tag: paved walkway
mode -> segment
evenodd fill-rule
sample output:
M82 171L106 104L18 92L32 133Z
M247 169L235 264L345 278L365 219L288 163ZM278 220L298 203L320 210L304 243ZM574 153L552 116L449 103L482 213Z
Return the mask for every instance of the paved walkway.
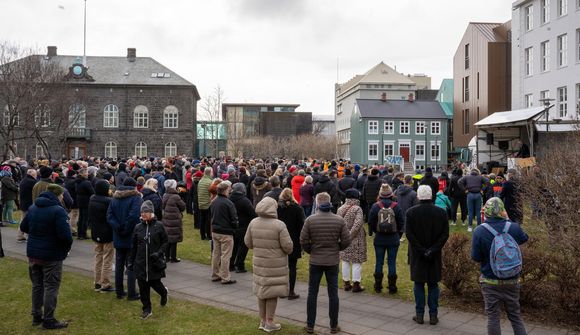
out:
M411 317L414 313L414 304L377 295L349 293L339 290L340 306L339 322L344 334L386 335L401 334L475 334L480 335L486 333L486 318L482 315L462 312L441 308L439 314L440 322L437 326L419 325L412 321ZM233 274L232 278L238 281L235 285L224 286L210 281L210 266L186 261L175 264L168 264L167 277L163 281L169 289L172 296L244 313L257 314L257 301L252 292L252 273L240 274ZM301 295L300 299L290 301L280 298L276 313L277 317L301 326L305 325L306 311L307 283L297 282L296 292ZM92 276L93 264L93 244L89 242L80 242L76 240L69 256L64 262L66 269ZM1 228L5 253L9 256L24 259L26 254L26 243L16 243L16 229ZM322 333L329 333L328 302L326 290L320 289L318 303L317 332ZM537 335L548 334L574 334L571 332L547 328L538 325L526 324L529 334ZM502 321L503 334L513 334L508 321Z

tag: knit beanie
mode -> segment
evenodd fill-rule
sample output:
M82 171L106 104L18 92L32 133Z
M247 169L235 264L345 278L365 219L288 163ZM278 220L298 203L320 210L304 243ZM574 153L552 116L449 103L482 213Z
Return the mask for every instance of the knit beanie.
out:
M387 184L382 184L380 190L379 196L382 198L389 198L393 196L392 190L390 186Z
M39 171L40 177L43 178L50 178L52 174L53 171L52 168L46 166L42 166Z
M418 189L417 194L419 200L431 200L432 198L432 190L430 186L426 185L420 185Z
M359 199L360 197L360 193L357 189L353 188L349 188L345 193L347 199Z
M64 192L64 188L56 184L49 184L47 187L47 191L48 191L58 196L62 195Z
M130 177L128 177L124 180L123 185L124 186L136 187L137 185L137 184L136 180Z
M240 193L245 195L246 193L246 188L245 184L241 183L235 183L232 187L232 193Z
M177 183L176 181L172 179L167 179L169 180L165 180L164 185L165 188L168 189L175 189L177 187Z
M154 207L153 203L149 200L147 200L142 203L140 210L141 213L154 213Z
M484 210L484 216L487 218L505 218L505 208L504 204L500 198L496 197L492 197L485 203Z

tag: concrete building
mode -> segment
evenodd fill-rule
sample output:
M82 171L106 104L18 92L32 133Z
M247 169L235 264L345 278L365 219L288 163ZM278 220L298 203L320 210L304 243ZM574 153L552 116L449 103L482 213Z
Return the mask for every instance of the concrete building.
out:
M454 92L453 79L443 79L435 100L440 103L448 119L448 147L450 150L454 147L453 142L453 128L454 106Z
M392 164L394 156L400 156L404 162L404 170L409 172L429 166L436 169L447 166L447 150L448 118L439 102L435 101L413 101L412 96L407 100L388 100L384 96L380 99L356 99L355 110L351 118L351 139L350 144L351 160L358 163L369 164Z
M407 77L416 83L417 89L418 90L430 90L431 88L431 77L425 74L408 74Z
M555 131L567 129L558 125L569 123L578 118L580 105L580 0L520 0L513 3L512 24L512 110L521 109L531 107L543 107L542 99L554 99L555 107L550 110L549 117ZM541 125L537 130L545 132L545 126Z
M402 100L406 99L410 93L414 95L417 88L417 84L407 76L401 74L383 62L381 62L363 74L355 76L347 82L341 84L335 83L335 115L336 129L338 144L338 156L345 158L352 158L351 149L351 120L354 113L357 99L378 99L384 93L388 100Z
M40 137L48 144L52 158L92 156L99 157L126 157L135 155L140 157L155 156L193 155L195 140L194 132L196 120L197 102L200 98L196 86L150 57L136 57L136 49L128 48L126 57L111 57L87 56L85 65L80 57L58 55L56 47L50 46L46 55L34 55L28 57L38 57L41 64L57 63L66 74L64 81L67 96L73 97L75 102L65 107L64 127L57 131L58 123L56 117L58 110L47 110L38 117L15 116L23 120L15 129L21 139L14 142L16 150L12 155L27 158L46 157L47 153L34 137L27 137L26 132L33 126L42 133ZM4 111L3 126L12 119L8 107L0 101L0 106Z
M312 133L316 135L325 136L327 137L336 136L336 131L335 120L333 115L312 115L312 122L313 124L312 129Z
M470 23L467 28L454 56L453 65L454 70L453 75L454 91L453 144L455 148L467 146L470 141L476 134L475 123L493 113L499 111L505 111L511 109L511 22L503 23Z

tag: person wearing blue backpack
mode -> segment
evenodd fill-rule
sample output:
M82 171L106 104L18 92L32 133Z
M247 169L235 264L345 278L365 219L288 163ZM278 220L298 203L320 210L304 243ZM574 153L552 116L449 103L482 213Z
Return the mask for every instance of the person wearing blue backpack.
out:
M501 335L500 318L502 305L504 306L515 335L521 335L526 334L525 326L521 317L519 298L520 292L519 279L522 267L522 256L519 246L528 240L528 236L518 224L510 221L502 201L498 197L493 197L486 202L484 209L485 223L475 229L472 240L472 259L481 264L480 270L481 272L480 281L482 293L484 299L486 313L488 317L488 335Z

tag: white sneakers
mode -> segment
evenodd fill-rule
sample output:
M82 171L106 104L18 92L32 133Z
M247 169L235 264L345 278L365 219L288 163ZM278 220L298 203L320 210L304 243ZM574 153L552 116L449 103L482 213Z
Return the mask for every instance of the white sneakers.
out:
M276 331L278 331L281 329L281 325L276 323L277 324L269 324L261 322L258 329L263 331L269 333Z
M472 227L468 227L467 232L472 232L473 231Z

